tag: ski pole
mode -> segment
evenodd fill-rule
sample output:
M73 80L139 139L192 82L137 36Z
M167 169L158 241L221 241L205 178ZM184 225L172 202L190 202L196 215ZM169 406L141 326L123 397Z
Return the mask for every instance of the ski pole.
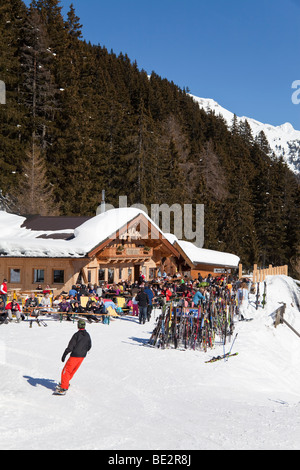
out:
M226 342L227 328L227 318L225 321L224 339L223 347L224 361L226 356L225 353L225 346Z
M237 332L232 343L230 350L228 354L228 357L230 355L235 341L237 336L238 336L238 334ZM227 359L228 361L228 358Z

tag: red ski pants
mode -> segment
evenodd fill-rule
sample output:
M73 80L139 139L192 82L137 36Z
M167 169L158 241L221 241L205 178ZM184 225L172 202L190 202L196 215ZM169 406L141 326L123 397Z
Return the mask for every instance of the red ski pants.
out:
M64 367L62 371L61 378L61 388L64 389L68 390L70 381L80 366L84 359L85 358L79 357L70 357Z
M133 304L133 316L137 316L139 315L139 311L138 304Z

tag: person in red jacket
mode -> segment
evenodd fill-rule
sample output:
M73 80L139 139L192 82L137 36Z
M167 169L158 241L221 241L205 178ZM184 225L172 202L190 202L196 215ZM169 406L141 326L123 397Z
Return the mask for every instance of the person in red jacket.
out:
M9 321L12 321L13 319L12 314L15 314L17 321L18 324L21 320L21 310L20 306L17 302L17 301L13 299L12 301L7 304L5 308L7 312Z
M79 330L72 337L67 347L64 352L61 360L64 362L67 355L71 353L69 358L67 362L62 371L61 378L61 382L55 393L63 395L65 394L69 387L69 383L80 366L86 356L92 345L90 335L85 329L86 324L84 320L80 319L77 324Z
M8 280L4 279L0 287L0 295L2 298L2 300L4 303L5 306L7 302L7 281Z

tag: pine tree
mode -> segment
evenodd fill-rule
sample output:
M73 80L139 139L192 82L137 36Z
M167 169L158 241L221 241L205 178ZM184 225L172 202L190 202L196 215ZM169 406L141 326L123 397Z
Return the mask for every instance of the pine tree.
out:
M271 149L269 143L265 134L263 131L259 131L261 132L255 137L255 142L258 146L261 151L262 152L267 155L270 155L271 153Z
M40 150L36 145L32 145L31 149L26 153L27 160L25 160L23 167L23 177L19 192L16 197L16 205L20 214L54 215L58 213L53 200L53 189L48 183L46 167L44 158Z
M220 160L214 149L214 145L211 139L205 145L203 150L200 155L201 168L201 172L205 181L207 190L210 195L210 199L217 201L221 203L226 200L229 194L228 187L228 182L224 174L223 169L220 163ZM218 182L216 186L216 181Z
M157 160L158 144L153 121L151 117L145 108L143 99L141 99L137 112L132 114L131 119L126 118L126 122L130 123L131 129L125 130L125 134L130 136L127 141L128 145L125 149L124 156L125 167L120 166L120 171L128 180L129 188L129 202L134 203L140 203L146 205L157 202L157 188L155 182L158 162Z
M20 49L21 45L20 40L21 30L26 17L26 8L21 0L8 0L0 5L0 80L4 81L6 88L6 105L0 105L0 164L1 168L0 179L0 186L5 196L9 190L11 186L15 191L19 183L19 177L22 163L23 153L22 147L26 144L28 137L26 126L25 109L20 105L19 87L21 79Z
M225 243L226 249L231 252L239 255L244 265L249 266L253 265L258 259L258 250L259 246L258 239L256 232L255 221L255 213L251 201L249 185L245 174L241 168L237 170L234 178L236 187L231 190L231 194L223 205L222 219L220 221L221 240Z
M48 139L51 140L51 132L50 130L53 125L57 104L56 96L57 92L57 87L50 69L50 64L53 59L53 55L49 50L49 39L48 34L44 26L40 15L37 10L31 8L28 14L27 21L24 26L23 33L23 46L21 52L21 58L23 74L22 75L23 80L22 87L22 100L28 111L28 117L30 122L32 141L38 140L42 149L46 149L48 143Z
M47 31L49 39L49 47L52 53L57 53L64 47L65 33L65 23L61 12L62 8L60 5L60 0L31 0L31 9L33 9L39 13L41 20L45 27Z
M83 25L80 23L80 19L76 14L75 9L73 3L71 3L67 16L66 27L65 25L69 37L76 39L81 39L82 37L82 32L81 30Z
M239 135L246 144L252 146L254 142L254 140L251 128L247 120L243 120L245 121L241 121L238 128L238 133Z
M264 163L261 167L257 178L259 185L255 199L256 227L260 242L260 252L259 261L262 267L268 266L270 264L277 265L286 264L287 260L287 214L283 207L285 207L284 200L285 196L284 191L283 168L280 162L270 162L270 160Z
M234 135L238 135L239 133L239 125L236 114L234 114L234 116L232 120L231 131L232 134Z

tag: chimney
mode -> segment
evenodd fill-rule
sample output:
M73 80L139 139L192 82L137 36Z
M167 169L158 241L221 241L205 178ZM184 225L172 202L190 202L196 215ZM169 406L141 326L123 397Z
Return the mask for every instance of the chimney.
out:
M96 214L97 215L104 213L106 211L105 196L105 190L102 190L102 197L101 204L99 205L97 209Z
M101 207L101 213L104 213L105 211L105 190L102 190L102 194Z

